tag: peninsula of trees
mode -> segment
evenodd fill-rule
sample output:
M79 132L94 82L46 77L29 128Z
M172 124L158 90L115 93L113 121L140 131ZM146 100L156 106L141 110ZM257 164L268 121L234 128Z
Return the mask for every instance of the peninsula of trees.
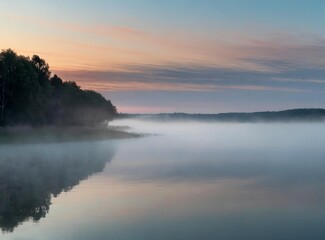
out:
M64 81L56 75L52 76L47 63L43 59L36 55L31 58L19 55L9 48L8 50L2 50L0 54L0 126L15 126L20 125L43 126L47 125L60 126L93 126L103 121L112 119L117 113L116 107L112 104L110 100L106 100L102 95L94 91L88 90L83 90L74 82L68 81Z

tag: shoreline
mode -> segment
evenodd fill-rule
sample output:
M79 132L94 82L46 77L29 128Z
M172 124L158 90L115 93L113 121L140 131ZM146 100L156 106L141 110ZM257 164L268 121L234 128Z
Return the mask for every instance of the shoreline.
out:
M0 144L9 144L50 143L72 142L91 141L97 141L115 139L119 139L138 138L143 136L142 134L132 133L127 132L114 127L61 127L47 126L45 127L39 127L35 128L31 127L4 127L0 128Z

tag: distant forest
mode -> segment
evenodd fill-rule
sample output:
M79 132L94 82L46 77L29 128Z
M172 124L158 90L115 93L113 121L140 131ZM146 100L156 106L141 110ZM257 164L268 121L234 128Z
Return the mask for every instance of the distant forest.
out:
M207 114L198 114L176 113L147 114L120 114L119 118L139 118L151 120L164 121L183 121L187 120L204 121L229 122L308 122L313 121L317 122L321 121L325 121L325 109L318 109L295 109L280 111L255 112L249 113L229 113Z
M117 113L116 107L112 104L110 100L106 100L102 95L94 91L88 90L82 90L75 82L69 81L64 81L56 75L52 76L48 65L45 60L36 55L31 58L19 55L9 48L8 50L2 50L0 54L0 126L30 125L35 126L51 125L64 126L91 126L104 121L112 119Z

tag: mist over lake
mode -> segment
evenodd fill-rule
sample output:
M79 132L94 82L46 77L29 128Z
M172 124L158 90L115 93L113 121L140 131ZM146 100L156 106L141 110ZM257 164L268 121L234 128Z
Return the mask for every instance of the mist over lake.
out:
M1 145L0 167L0 215L1 239L45 239L97 239L276 239L324 239L325 231L322 225L325 219L325 170L324 157L325 127L324 123L226 123L185 121L153 121L137 119L114 120L110 126L129 126L128 132L149 133L146 137L132 139L63 143Z
M325 0L202 0L161 0L70 0L66 1L36 0L0 0L0 240L325 240L325 230Z

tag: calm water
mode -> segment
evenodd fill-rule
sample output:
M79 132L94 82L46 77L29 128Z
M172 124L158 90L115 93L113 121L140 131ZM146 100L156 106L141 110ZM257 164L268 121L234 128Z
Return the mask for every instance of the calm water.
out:
M183 123L156 123L137 120L122 120L113 124L132 126L131 130L158 134L138 139L60 144L40 144L12 146L0 146L0 226L2 230L0 239L54 239L121 239L125 240L186 239L223 239L227 240L250 239L325 239L325 124L228 124L187 122Z

